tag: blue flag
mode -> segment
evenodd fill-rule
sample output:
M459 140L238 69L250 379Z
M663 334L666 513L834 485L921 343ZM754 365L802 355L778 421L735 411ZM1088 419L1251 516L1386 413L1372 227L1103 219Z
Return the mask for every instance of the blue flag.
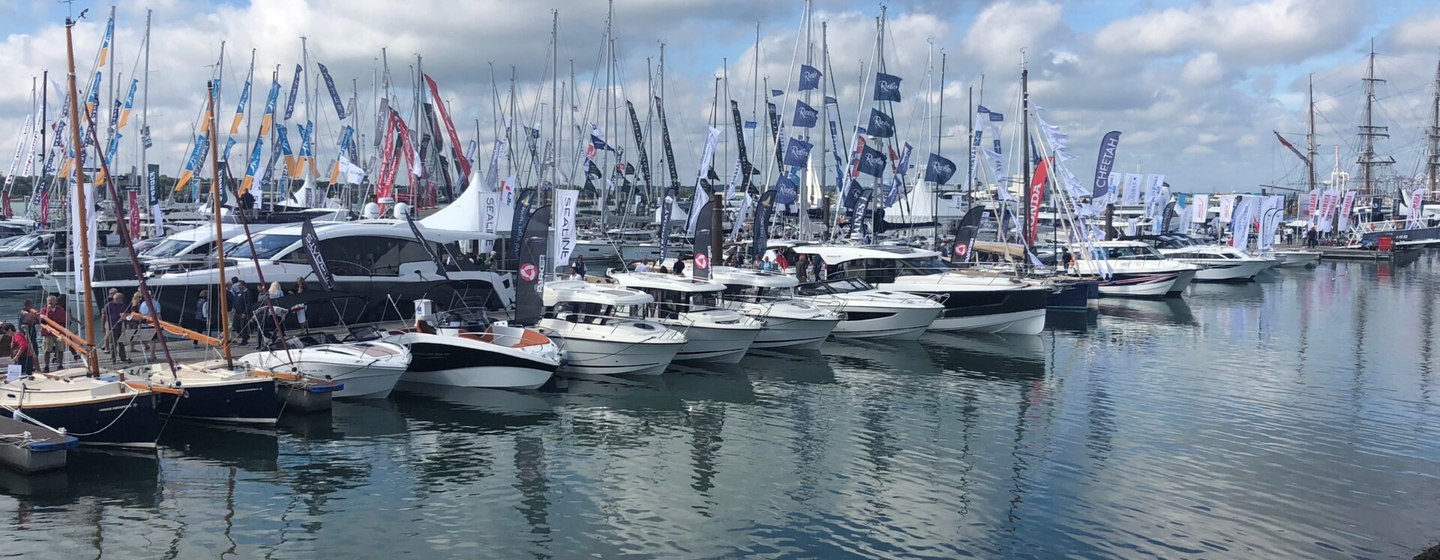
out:
M344 120L346 117L345 109L332 78L326 66L317 62L318 67L326 84L333 103L336 109L339 120Z
M818 110L810 106L803 101L797 100L792 122L793 126L801 128L812 128L818 123Z
M1121 133L1117 131L1110 131L1103 137L1099 151L1092 193L1092 201L1099 201L1109 193L1109 176L1118 147L1118 143Z
M783 90L775 89L771 89L770 93L771 97L776 97L784 95L784 91Z
M786 144L783 160L784 165L793 166L805 166L809 158L810 152L813 147L812 143L796 138L790 138Z
M893 118L877 109L872 108L869 122L866 128L868 135L879 138L892 138L895 134L895 124Z
M956 164L952 161L942 156L931 153L926 168L924 180L939 185L945 184L952 178L956 171Z
M819 87L822 74L817 68L807 65L802 65L801 68L799 82L799 91L806 91L816 89Z
M859 159L858 166L859 172L879 178L883 175L886 162L886 157L879 151L867 146L864 147Z
M291 88L289 94L284 113L284 120L288 120L292 118L303 69L298 63L296 66Z
M874 101L888 101L897 102L901 101L901 94L900 90L901 78L896 76L884 73L877 73L874 94Z
M793 171L791 173L782 175L778 179L774 190L775 194L775 202L779 204L788 205L794 204L798 199L798 180Z

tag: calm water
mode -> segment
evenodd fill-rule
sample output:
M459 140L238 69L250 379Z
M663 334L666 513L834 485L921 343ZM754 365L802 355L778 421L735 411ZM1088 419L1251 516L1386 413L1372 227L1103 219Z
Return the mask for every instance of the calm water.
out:
M688 368L642 382L572 381L536 394L459 389L397 396L383 402L338 404L330 416L285 421L278 435L171 424L157 460L84 454L67 473L39 478L0 474L0 556L72 558L337 557L503 558L918 557L1053 558L1057 557L1404 558L1440 540L1440 410L1434 361L1440 253L1403 267L1345 264L1272 274L1256 285L1195 286L1184 301L1104 300L1098 315L1052 316L1052 327L1039 337L1005 338L931 334L909 344L830 343L818 354L749 356L739 367Z

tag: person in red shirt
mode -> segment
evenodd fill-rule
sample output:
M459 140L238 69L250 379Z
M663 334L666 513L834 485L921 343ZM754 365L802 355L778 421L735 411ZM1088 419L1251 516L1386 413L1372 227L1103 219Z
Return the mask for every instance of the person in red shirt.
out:
M56 365L54 369L64 369L64 355L65 347L59 340L56 334L48 330L42 329L41 345L41 354L43 361L42 373L52 371L50 364L53 355ZM46 304L39 312L40 316L68 328L68 314L66 308L59 304L59 299L54 295L49 295L46 300Z
M0 327L0 333L10 337L11 355L11 363L21 366L24 375L29 375L33 373L35 362L35 355L32 345L24 333L16 329L14 325L7 323Z

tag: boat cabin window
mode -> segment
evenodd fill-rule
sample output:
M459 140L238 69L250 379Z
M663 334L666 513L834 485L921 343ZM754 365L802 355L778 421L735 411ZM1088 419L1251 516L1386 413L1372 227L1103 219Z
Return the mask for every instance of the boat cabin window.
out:
M554 307L553 311L550 315L555 318L576 323L596 324L600 325L609 324L614 314L612 306L596 303L568 302L561 302Z
M166 239L140 255L141 257L152 258L171 258L180 255L193 241L182 240L178 239Z
M252 237L254 249L253 254L251 248L252 243L242 242L226 243L226 257L236 259L249 259L253 257L264 259L272 259L283 250L299 240L300 235L263 234Z
M1161 260L1163 257L1151 247L1147 245L1125 245L1127 246L1109 247L1102 248L1105 254L1105 258L1111 260Z

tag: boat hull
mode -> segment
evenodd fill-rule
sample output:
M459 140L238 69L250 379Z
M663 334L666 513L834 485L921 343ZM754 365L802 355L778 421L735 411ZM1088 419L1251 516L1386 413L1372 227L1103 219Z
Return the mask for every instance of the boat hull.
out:
M396 355L372 359L322 352L325 347L310 347L290 350L253 353L240 358L239 362L264 369L288 373L296 373L309 378L335 382L344 386L333 392L332 397L350 399L373 398L382 399L388 396L409 365L409 353L399 346L391 346L397 350Z
M1251 260L1232 263L1206 263L1203 268L1195 273L1194 281L1201 282L1244 282L1253 280L1255 276L1265 269L1270 268L1272 263L1267 260Z
M155 394L148 392L126 394L82 403L37 407L26 407L19 410L23 415L45 425L64 430L78 439L82 446L155 449L159 433ZM7 408L0 408L0 415L13 418L15 412Z
M563 373L581 375L662 375L684 344L679 341L632 343L578 338L562 336L565 360L558 371Z
M675 356L674 361L704 361L714 363L738 363L744 356L760 333L761 328L727 328L666 323L667 327L684 332L687 340L679 349Z
M1100 294L1108 296L1137 297L1162 297L1168 294L1177 283L1183 273L1179 272L1140 274L1117 274L1110 279L1101 282L1099 286Z
M845 308L846 319L841 321L831 333L835 338L870 339L918 340L942 312L943 307L906 308L865 307L850 305Z
M401 377L400 382L466 387L521 389L535 389L545 384L558 369L558 362L518 350L480 343L468 344L466 340L449 340L457 337L442 335L407 333L400 338L409 346L412 358L409 366Z
M176 417L214 422L256 424L273 424L277 421L280 411L274 379L257 377L252 379L232 380L211 384L198 385L194 384L183 387L185 395L174 395L166 393L157 393L157 409L160 413Z
M787 348L812 350L820 348L829 336L841 322L841 318L825 319L803 319L776 317L772 315L764 317L765 325L750 347L754 349L764 349Z
M931 296L938 301L943 300L944 309L930 326L929 330L1024 334L1037 334L1044 328L1044 318L1049 290L1039 286L1019 289L979 290L946 290L924 286L925 291L917 291L904 284L893 284L893 289L921 295Z
M1063 310L1084 310L1090 307L1093 293L1098 292L1098 282L1087 280L1067 280L1053 282L1050 286L1051 290L1047 296L1046 307L1050 309Z

